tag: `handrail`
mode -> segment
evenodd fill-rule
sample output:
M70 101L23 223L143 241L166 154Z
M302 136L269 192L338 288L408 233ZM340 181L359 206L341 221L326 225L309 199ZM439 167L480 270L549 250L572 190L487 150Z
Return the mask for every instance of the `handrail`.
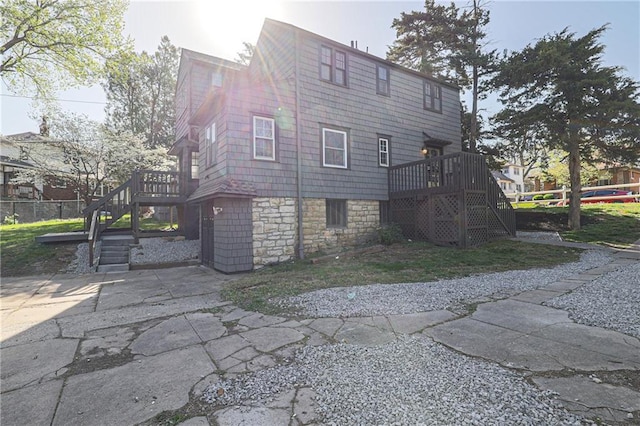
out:
M81 214L85 215L90 212L97 209L101 206L105 204L105 200L111 199L118 193L125 189L126 187L131 185L131 179L130 179L118 187L102 197L98 200L94 201L84 208Z
M98 210L94 210L92 216L90 228L88 236L89 254L89 268L93 268L94 258L95 245L100 233L100 227L98 223Z

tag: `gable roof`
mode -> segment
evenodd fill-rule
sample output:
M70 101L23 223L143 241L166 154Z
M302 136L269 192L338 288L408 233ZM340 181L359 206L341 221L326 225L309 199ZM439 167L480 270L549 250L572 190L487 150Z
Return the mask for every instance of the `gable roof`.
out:
M382 63L392 68L418 76L421 78L432 80L444 86L450 87L459 91L460 87L454 84L428 74L416 71L393 62L344 44L290 24L268 18L265 19L261 33L265 31L265 26L270 25L284 27L309 37L317 39L324 43L330 44L338 47L342 50L348 51L352 54L364 57L377 62Z

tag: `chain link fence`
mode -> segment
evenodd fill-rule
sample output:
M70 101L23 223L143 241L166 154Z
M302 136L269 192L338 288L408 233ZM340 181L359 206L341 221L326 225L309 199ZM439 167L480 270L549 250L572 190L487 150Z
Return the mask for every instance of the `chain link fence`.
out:
M69 200L57 201L53 200L41 201L27 200L29 201L12 201L2 200L0 203L0 218L5 224L20 223L28 223L54 219L68 219L81 217L81 210L85 207L82 201Z

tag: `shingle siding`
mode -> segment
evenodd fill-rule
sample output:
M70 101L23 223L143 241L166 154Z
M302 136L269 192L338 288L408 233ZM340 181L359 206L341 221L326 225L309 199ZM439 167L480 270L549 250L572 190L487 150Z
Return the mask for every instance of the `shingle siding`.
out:
M214 242L202 242L206 244L210 243L214 244L214 264L216 269L226 273L245 271L253 269L253 247L252 224L252 199L219 198L214 200L212 205L223 210L214 218Z

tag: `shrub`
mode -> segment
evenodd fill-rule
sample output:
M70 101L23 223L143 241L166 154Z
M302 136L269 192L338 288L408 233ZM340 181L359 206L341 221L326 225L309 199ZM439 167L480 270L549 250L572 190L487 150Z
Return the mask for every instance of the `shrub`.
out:
M386 245L391 245L395 243L403 241L404 239L400 226L396 224L387 224L389 225L384 225L379 228L378 231L380 243Z
M19 223L18 220L18 216L20 216L16 213L12 215L5 216L3 221L2 223L6 225L15 224Z
M553 194L544 194L543 199L546 200L551 200L555 199L555 195Z
M532 200L536 201L541 200L543 200L543 195L541 194L537 194L533 196Z

